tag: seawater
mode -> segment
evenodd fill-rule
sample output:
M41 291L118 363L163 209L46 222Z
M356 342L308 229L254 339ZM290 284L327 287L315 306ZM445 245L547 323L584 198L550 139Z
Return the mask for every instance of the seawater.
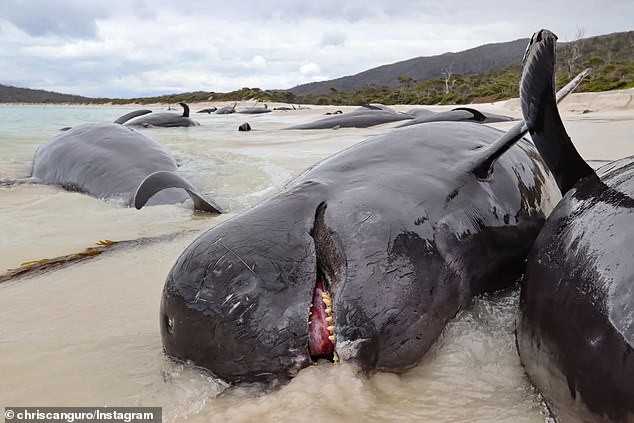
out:
M266 393L253 388L230 388L204 371L167 359L162 352L159 330L159 302L166 275L183 249L205 230L277 193L287 182L317 161L368 138L389 130L389 124L378 128L313 131L281 131L284 127L313 120L334 109L314 107L308 110L252 116L191 114L202 125L190 128L151 128L139 130L159 141L172 152L186 177L205 194L229 212L217 217L191 211L191 203L136 209L53 187L37 185L0 186L0 273L26 262L79 252L102 239L123 240L174 234L170 241L151 242L109 252L91 260L32 277L0 284L0 407L21 405L40 406L161 406L165 422L201 421L248 422L344 421L349 422L387 421L392 422L432 421L437 422L544 422L544 408L525 377L515 349L514 326L518 289L477 298L467 310L461 311L420 365L401 375L382 373L366 376L350 365L324 363L305 369L287 385ZM0 106L0 179L28 177L36 147L59 133L60 128L91 122L109 122L133 109L124 107L52 106ZM248 121L254 129L249 133L238 132L236 127Z

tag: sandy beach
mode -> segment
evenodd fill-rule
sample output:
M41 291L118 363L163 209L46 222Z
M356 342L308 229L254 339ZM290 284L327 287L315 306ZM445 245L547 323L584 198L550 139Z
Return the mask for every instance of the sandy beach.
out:
M574 142L582 156L588 160L614 160L634 154L633 145L634 141L629 136L632 132L632 126L634 118L634 88L629 89L595 93L574 93L567 97L559 106L559 111ZM511 116L518 119L522 116L518 98L491 103L473 104L466 105L475 109ZM293 115L313 116L316 120L323 113L339 110L344 112L354 110L357 106L327 106L309 105L305 110L292 110ZM461 105L427 105L423 106L403 105L390 106L401 112L405 112L413 108L422 107L436 112L450 110ZM214 106L218 108L234 104L234 102L204 102L191 104L192 110L198 110ZM236 110L263 105L255 101L241 101L236 104ZM285 103L267 103L271 109L290 105ZM166 108L165 105L153 104L137 107ZM179 109L178 104L169 107ZM502 129L506 125L499 125Z
M188 204L149 207L139 211L54 187L35 185L0 187L0 273L24 262L82 251L102 239L122 240L172 235L169 241L144 243L112 251L85 262L54 271L0 284L0 404L50 406L163 406L163 421L292 422L300 420L362 422L372 421L543 422L547 417L543 404L525 376L515 350L514 331L517 288L478 298L449 325L435 348L418 366L402 375L384 373L368 376L360 374L352 366L324 364L307 368L289 384L265 395L245 388L224 390L227 386L204 371L168 360L162 352L158 321L161 292L167 274L180 253L203 231L257 204L282 189L285 183L313 164L367 138L389 131L394 123L366 129L280 131L285 127L321 118L325 112L351 110L355 107L319 106L285 112L277 111L260 116L196 114L197 110L231 103L191 103L192 117L202 125L192 128L143 129L171 150L191 181L230 212L217 218L193 212ZM567 130L583 157L590 161L613 160L634 154L634 89L610 92L572 94L558 105ZM59 128L71 124L55 114L43 130L37 123L43 111L24 120L23 138L19 127L0 138L0 178L28 176L31 158L38 144L55 135ZM518 99L468 106L520 118ZM122 107L104 105L103 121L112 121ZM456 107L399 105L394 107L401 112L419 106L438 111ZM249 121L254 131L239 134L238 124ZM139 107L165 111L168 105L144 105ZM80 118L92 119L101 109L92 110L90 117L74 110ZM491 124L503 131L517 122ZM251 101L238 103L237 110L256 104ZM269 109L286 105L269 103Z

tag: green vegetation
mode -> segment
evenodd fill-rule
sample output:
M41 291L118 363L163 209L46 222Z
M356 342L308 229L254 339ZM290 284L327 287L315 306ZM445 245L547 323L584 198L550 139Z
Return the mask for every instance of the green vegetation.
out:
M140 104L159 103L172 104L182 102L192 103L206 101L212 102L257 100L264 102L277 102L293 104L352 105L375 102L386 104L462 104L498 101L518 96L518 85L521 66L519 62L501 69L468 75L451 73L451 63L447 63L437 78L419 81L408 75L394 75L394 80L398 82L398 86L377 85L369 84L360 89L341 91L333 87L326 92L318 94L297 95L289 91L246 88L227 93L205 92L201 91L152 97L124 99L111 99L107 98L91 99L66 95L65 102L101 104ZM556 75L558 88L562 86L583 69L591 66L594 70L576 91L581 92L590 92L614 90L634 87L634 31L626 32L576 40L558 45L557 69ZM7 99L0 87L0 101L43 102L41 93L56 94L40 91L31 99Z
M385 104L462 104L492 102L517 97L521 66L517 64L500 70L475 75L465 76L458 74L452 75L449 84L449 90L446 89L445 78L434 79L415 84L411 87L392 88L384 86L369 86L360 90L345 92L332 91L330 95L314 96L308 96L301 98L300 103L315 104L355 105L364 103L377 102ZM625 63L593 63L583 62L583 67L579 71L588 67L592 67L593 71L579 87L576 92L590 92L614 90L634 87L634 61ZM557 71L557 84L559 89L572 79L566 69L562 69Z
M328 93L316 95L297 96L287 91L263 90L256 88L247 88L227 93L199 92L140 98L124 99L93 99L91 103L136 104L162 103L171 104L182 102L191 103L205 101L236 101L257 100L263 102L277 102L293 104L344 105L357 105L376 102L386 104L461 104L491 102L517 97L521 66L518 64L496 71L466 76L456 74L451 76L448 93L446 89L445 78L441 78L420 82L405 80L403 86L396 88L382 86L370 85L362 89L343 92L333 89ZM595 58L582 62L579 71L592 66L593 71L576 92L590 92L614 90L634 87L634 61L610 63ZM563 64L557 72L557 84L559 89L572 79Z
M398 76L400 86L396 88L370 85L358 90L343 92L331 89L330 93L319 96L307 96L299 99L301 103L348 105L358 105L363 103L376 102L387 104L460 104L490 102L517 97L519 80L521 72L521 64L517 63L502 69L470 75L451 74L446 73L439 78L418 82L405 75ZM556 87L561 88L580 72L589 67L594 70L582 83L576 92L591 92L630 88L634 87L634 32L616 34L578 40L558 45Z
M93 99L92 103L132 104L130 103L141 104L161 103L172 104L182 102L190 103L203 102L237 101L254 100L269 102L297 103L295 96L290 92L274 90L270 91L257 88L245 88L239 90L227 93L205 92L201 91L179 94L174 94L152 97L148 97L124 99L109 99L107 98Z

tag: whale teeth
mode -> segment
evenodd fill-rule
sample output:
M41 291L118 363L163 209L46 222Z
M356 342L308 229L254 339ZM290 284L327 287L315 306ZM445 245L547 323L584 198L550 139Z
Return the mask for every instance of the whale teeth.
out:
M335 339L334 331L335 333L334 319L332 315L332 298L329 292L325 291L321 293L323 303L327 306L326 307L325 312L327 316L325 320L330 325L326 328L331 335L327 338L334 343ZM334 362L334 357L337 357L338 362L338 357L334 353L333 360Z
M339 358L334 351L335 337L335 333L336 329L332 307L333 303L333 298L330 292L326 291L319 276L309 309L309 327L309 332L311 336L315 335L315 342L320 342L317 347L313 347L309 339L309 349L313 358L325 358L329 359L333 362L339 362ZM332 345L327 345L328 341L323 338L325 335ZM321 303L318 302L321 297ZM320 343L326 342L325 345Z

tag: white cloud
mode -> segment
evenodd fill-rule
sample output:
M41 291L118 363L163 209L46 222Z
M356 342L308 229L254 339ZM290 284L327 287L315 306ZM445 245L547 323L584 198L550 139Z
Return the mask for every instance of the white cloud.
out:
M261 56L257 55L255 56L254 56L250 62L246 63L245 62L245 67L252 69L265 69L266 67L266 59Z
M94 96L136 96L195 90L230 91L246 86L263 88L289 88L297 84L354 74L377 66L411 58L467 49L481 44L527 37L541 27L549 27L564 40L574 38L577 28L584 28L587 36L633 29L634 3L630 0L606 0L601 14L592 13L596 0L531 1L508 6L507 0L447 0L433 3L416 0L348 0L324 0L308 3L286 0L215 2L176 2L172 0L90 0L41 0L37 2L6 0L0 12L0 83Z
M320 73L321 71L320 67L316 64L311 62L300 67L299 70L302 75L312 75Z

